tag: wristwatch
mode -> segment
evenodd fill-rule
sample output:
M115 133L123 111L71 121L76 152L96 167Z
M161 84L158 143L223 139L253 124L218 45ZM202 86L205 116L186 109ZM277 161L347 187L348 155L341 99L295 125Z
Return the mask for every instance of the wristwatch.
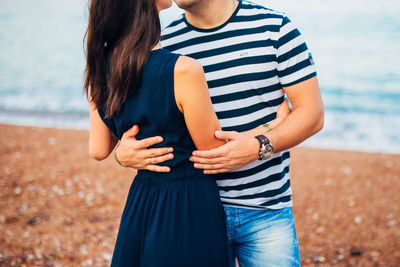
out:
M255 138L257 139L260 145L259 152L259 160L265 160L269 158L273 155L274 148L270 141L266 136L262 135L257 135Z

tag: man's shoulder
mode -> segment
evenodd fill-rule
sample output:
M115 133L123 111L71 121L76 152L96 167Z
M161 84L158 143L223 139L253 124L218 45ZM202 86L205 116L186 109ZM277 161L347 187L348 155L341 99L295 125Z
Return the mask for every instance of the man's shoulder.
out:
M162 30L161 34L162 36L167 35L170 33L182 28L186 27L186 23L184 21L184 14L182 13L170 23L165 27Z
M241 7L241 9L246 11L246 13L257 15L257 14L261 15L265 15L278 18L282 18L286 16L285 13L271 8L266 5L264 5L258 4L248 0L242 0Z

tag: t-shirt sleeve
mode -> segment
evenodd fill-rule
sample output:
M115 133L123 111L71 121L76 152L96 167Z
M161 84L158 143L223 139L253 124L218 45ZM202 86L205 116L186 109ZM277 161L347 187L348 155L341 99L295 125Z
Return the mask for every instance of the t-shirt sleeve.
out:
M98 109L98 114L99 112L100 117L102 120L114 135L119 139L120 139L119 135L118 134L117 128L115 124L114 119L110 118L105 118L105 114L102 110Z
M281 85L285 87L293 85L313 77L316 76L316 71L311 53L308 48L300 32L293 24L288 17L284 16L283 18L278 37L277 48L277 60L278 64L277 67L278 75Z

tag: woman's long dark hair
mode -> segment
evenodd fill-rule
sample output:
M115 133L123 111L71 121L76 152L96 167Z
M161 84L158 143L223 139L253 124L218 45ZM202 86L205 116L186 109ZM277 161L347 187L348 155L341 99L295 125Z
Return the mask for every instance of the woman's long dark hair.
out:
M89 21L86 36L87 40L86 53L87 59L85 73L84 91L88 94L89 88L92 99L98 109L102 109L105 113L105 117L109 118L119 111L122 105L130 94L137 90L141 84L142 72L150 54L151 49L159 42L161 29L157 7L154 0L90 0L89 13ZM107 60L109 60L110 68L110 73L107 72Z

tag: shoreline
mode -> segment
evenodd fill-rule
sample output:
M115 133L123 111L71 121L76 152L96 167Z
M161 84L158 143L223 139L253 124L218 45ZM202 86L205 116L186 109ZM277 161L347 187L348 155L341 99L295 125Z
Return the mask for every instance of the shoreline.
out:
M0 232L4 233L0 238L0 263L5 265L50 266L61 264L66 266L89 265L105 266L110 263L120 218L131 182L135 174L134 170L119 167L111 157L100 163L90 158L87 151L88 131L84 130L46 128L0 124ZM397 266L400 261L400 194L400 155L395 154L319 149L301 146L291 150L291 182L293 190L294 212L303 266L323 265L352 266Z
M16 120L15 117L11 117L5 120L5 119L1 117L5 115L0 112L0 127L5 126L10 126L23 127L45 129L53 129L69 131L89 131L89 116L83 116L79 113L74 114L76 117L66 119L63 117L66 113L62 113L49 116L50 119L47 121L42 118L38 118L37 116L33 116L29 119L19 117ZM352 147L346 148L333 148L334 145L328 143L326 139L324 142L315 141L315 136L312 137L296 147L301 147L320 150L342 151L345 152L357 152L364 153L377 154L400 155L400 149L398 153L391 151L377 151L373 149L368 150L368 149L363 150ZM56 123L54 118L58 118ZM47 113L43 113L47 115Z

